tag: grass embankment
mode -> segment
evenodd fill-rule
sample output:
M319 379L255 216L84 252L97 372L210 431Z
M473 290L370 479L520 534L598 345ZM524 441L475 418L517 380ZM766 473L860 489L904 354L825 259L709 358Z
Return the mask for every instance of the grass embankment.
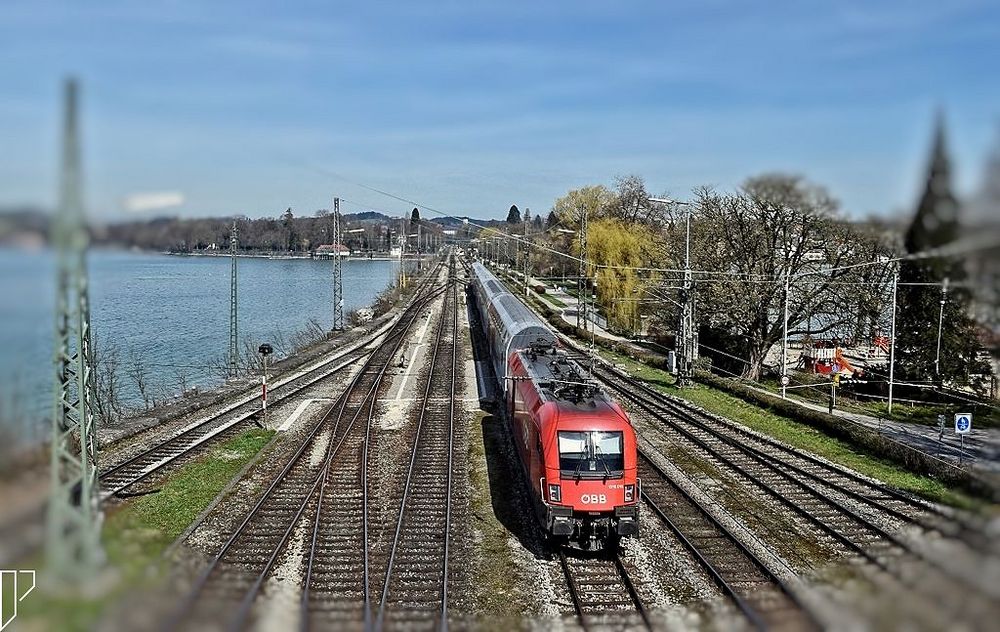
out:
M555 297L547 293L535 293L540 297L553 306L560 309L566 307L566 303Z
M102 538L108 561L106 572L83 587L84 591L93 591L94 596L39 590L27 597L21 605L18 621L28 626L37 625L38 629L83 630L94 628L105 609L117 603L134 589L154 586L161 576L159 572L163 553L213 500L239 471L265 446L275 433L269 430L251 429L240 434L213 449L207 454L182 468L163 482L159 492L139 497L123 505L107 515ZM42 567L37 574L40 585L45 583L46 570Z
M946 418L946 426L949 428L956 413L973 413L976 428L1000 428L1000 409L988 404L975 402L970 394L953 393L955 401L931 402L919 402L904 398L896 398L891 415L885 399L872 399L853 394L849 386L843 385L837 391L837 409L893 421L934 428L938 427L938 415L943 414ZM792 397L827 406L830 390L830 377L798 373L793 378L793 386L808 385L804 388L796 388L789 393ZM780 394L780 385L776 379L764 379L757 384L775 394Z
M844 441L831 437L808 425L753 405L727 393L701 384L682 389L676 387L674 377L664 370L649 366L620 354L601 349L599 353L608 360L624 366L627 373L646 382L655 389L677 397L791 445L845 466L897 488L910 491L930 500L965 507L977 506L980 502L950 488L939 480L911 472L888 461L860 452Z
M120 544L137 545L153 556L159 556L209 504L251 458L259 452L274 434L274 431L255 428L241 433L214 449L207 455L182 469L165 483L158 493L141 497L110 517L105 535L111 545Z
M487 455L484 437L484 419L488 416L481 412L473 416L470 422L468 458L470 465L470 482L472 489L471 509L473 517L473 527L478 533L476 549L479 553L474 564L473 577L476 588L475 605L480 624L492 629L504 630L518 628L525 614L522 610L512 608L512 604L526 604L531 602L523 592L526 584L519 567L514 559L509 542L510 534L495 514L488 459L502 457L494 449Z

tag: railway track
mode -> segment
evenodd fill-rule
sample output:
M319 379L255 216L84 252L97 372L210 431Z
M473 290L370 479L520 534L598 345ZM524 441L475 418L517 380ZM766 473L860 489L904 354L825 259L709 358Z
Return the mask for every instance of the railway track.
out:
M178 432L107 468L99 475L104 498L137 495L129 492L130 488L162 471L182 458L190 455L207 445L233 436L253 423L260 410L258 393L244 396L220 410L186 426ZM365 348L383 336L399 336L390 325L386 331L354 344L349 348L293 374L279 379L269 393L269 400L273 405L296 395L368 357L372 352ZM424 297L413 302L419 306L432 297Z
M724 525L713 517L705 508L680 487L674 484L658 465L640 450L638 464L642 485L641 498L652 511L674 534L725 595L730 598L751 625L758 629L789 629L800 630L817 629L821 627L789 587Z
M334 574L346 576L345 598L330 604L363 603L350 597L359 596L364 588L362 574L364 551L358 522L349 522L358 536L352 540L337 541L321 530L325 519L340 515L360 519L359 499L364 497L356 477L342 476L339 463L350 460L368 431L358 430L369 425L375 410L375 403L385 375L409 330L427 302L439 293L425 290L425 300L414 301L379 346L374 350L338 400L312 429L209 563L198 576L168 625L171 630L191 622L217 622L221 611L228 614L227 629L245 628L265 582L281 561L290 541L311 529L310 548L313 552L306 585L315 589L325 569L314 562L320 558L325 563L337 561L337 549L355 554ZM346 494L333 503L323 502L338 488ZM310 610L310 592L303 589L302 610ZM353 613L340 609L339 614L355 619L361 608L355 605Z
M710 423L701 414L671 401L639 382L601 365L594 365L594 376L608 386L620 401L632 403L631 409L654 420L658 431L675 444L688 446L720 469L731 472L799 516L815 530L847 551L892 576L908 589L923 589L923 585L914 578L913 568L931 569L980 596L983 602L996 598L996 587L984 586L943 560L931 557L897 534L904 525L912 525L950 535L956 530L937 524L936 519L943 519L946 514L927 504L810 456L712 418Z
M821 483L848 497L863 503L894 518L929 531L936 531L945 536L985 545L981 530L968 523L957 513L937 506L885 485L873 481L854 472L821 459L802 450L788 446L768 437L752 432L737 424L723 419L709 418L672 400L668 400L637 380L615 373L620 379L625 378L629 386L639 388L639 394L658 403L667 412L673 412L682 417L690 417L699 427L716 426L729 443L735 441L750 447L755 455L780 462L791 471L814 482Z
M449 546L452 506L452 475L454 470L455 400L457 390L458 314L457 286L453 282L445 298L442 322L439 326L416 422L389 554L374 629L392 628L423 629L435 627L448 629Z
M385 563L387 570L383 585L388 586L392 565L373 557L373 551L384 549L373 524L376 500L372 498L372 427L377 407L367 407L366 423L344 439L345 443L325 471L306 556L300 617L302 628L331 629L363 624L366 629L381 628L386 609L385 594L388 589L384 587L377 615L374 611L372 595L379 593L376 569ZM422 432L429 391L441 376L439 371L447 326L441 321L436 329L430 372L426 377L426 387L416 431L418 440ZM421 525L407 524L408 536L416 534L423 546L425 537L440 537L440 533L430 534ZM411 458L426 465L425 445L417 444L410 450ZM429 489L438 482L434 479L444 473L429 467L423 481ZM454 309L454 288L450 285L445 294L445 314L450 303ZM398 524L393 548L395 554L401 528ZM402 507L407 503L408 487L402 491ZM408 578L414 577L414 569L408 569Z
M592 554L569 555L561 546L557 553L567 584L576 615L581 627L585 630L597 628L630 629L643 628L653 630L648 612L637 591L633 581L616 550L607 550Z

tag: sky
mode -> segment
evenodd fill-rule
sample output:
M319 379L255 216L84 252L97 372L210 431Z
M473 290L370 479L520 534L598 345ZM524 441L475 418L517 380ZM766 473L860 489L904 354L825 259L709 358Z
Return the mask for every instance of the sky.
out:
M91 217L104 221L168 214L184 216L276 216L289 206L299 215L330 207L334 194L344 199L345 213L370 207L399 216L412 206L372 191L370 186L455 216L503 217L511 203L546 213L556 198L573 188L638 173L652 192L683 199L702 184L730 190L751 175L776 171L797 173L828 188L852 216L910 211L919 195L936 110L944 111L958 190L967 194L977 188L988 152L1000 142L1000 3L975 1L835 2L606 1L296 2L175 0L171 2L60 2L5 0L0 22L0 206L52 206L56 199L61 81L70 73L80 79L87 204Z

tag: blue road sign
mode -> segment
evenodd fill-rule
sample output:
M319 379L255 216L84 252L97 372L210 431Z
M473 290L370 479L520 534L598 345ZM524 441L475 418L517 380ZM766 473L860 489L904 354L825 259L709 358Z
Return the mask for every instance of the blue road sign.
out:
M965 434L971 431L972 425L972 413L959 413L955 415L955 434Z

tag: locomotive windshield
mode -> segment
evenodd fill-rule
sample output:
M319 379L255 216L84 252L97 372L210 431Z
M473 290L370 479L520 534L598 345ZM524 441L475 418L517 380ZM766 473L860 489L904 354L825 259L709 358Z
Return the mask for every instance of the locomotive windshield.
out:
M624 469L623 442L623 432L587 431L558 431L558 445L561 476L590 478L621 477Z

